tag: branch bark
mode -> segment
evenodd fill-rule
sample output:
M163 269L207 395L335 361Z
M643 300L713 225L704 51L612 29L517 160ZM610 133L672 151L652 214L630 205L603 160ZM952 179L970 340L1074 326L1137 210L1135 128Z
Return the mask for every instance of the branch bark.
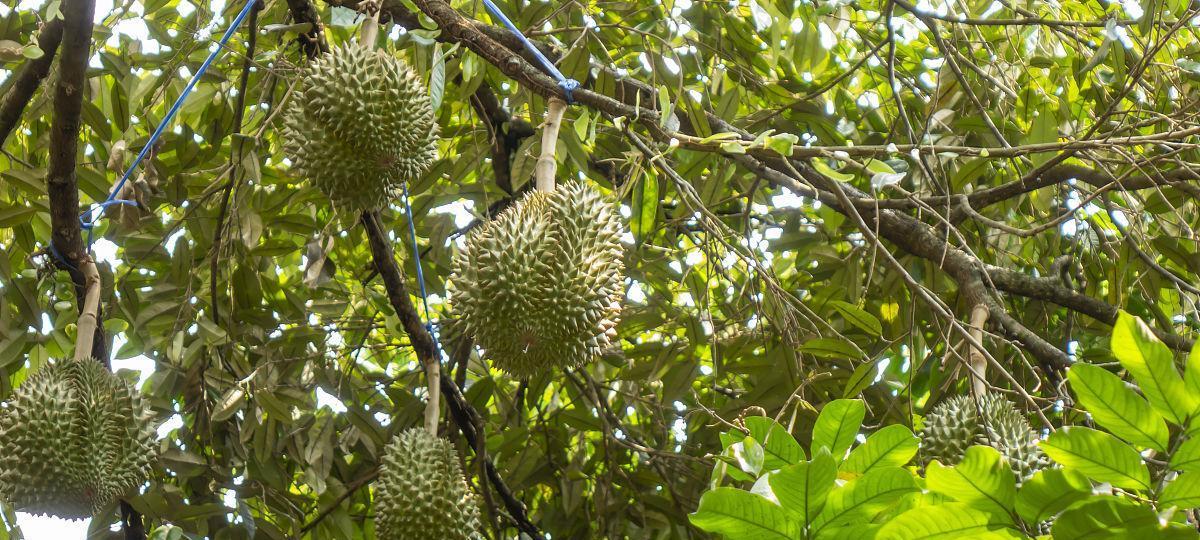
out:
M13 77L14 81L0 105L0 148L3 148L7 138L20 122L23 112L43 80L47 77L63 36L63 19L55 19L45 24L38 38L38 45L44 53L42 57L26 62Z
M312 58L319 54L328 52L329 48L324 36L323 28L318 11L312 3L307 0L286 0L294 22L299 23L308 23L313 26L308 32L298 36L297 41L306 57Z

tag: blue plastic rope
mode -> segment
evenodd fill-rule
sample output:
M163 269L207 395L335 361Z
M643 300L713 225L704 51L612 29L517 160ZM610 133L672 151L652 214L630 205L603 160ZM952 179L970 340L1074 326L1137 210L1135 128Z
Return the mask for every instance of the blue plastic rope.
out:
M213 50L195 73L169 111L156 128L131 165L123 175L106 200L81 213L79 219L82 228L88 231L87 246L91 247L94 224L103 216L105 208L116 205L137 206L137 201L123 200L116 198L132 174L161 136L166 127L170 123L181 108L186 98L193 90L199 80L223 50L238 28L257 2L257 0L247 0L246 4L220 39L217 48ZM99 215L91 217L98 209Z
M565 77L551 61L529 40L523 34L516 26L500 9L492 0L483 0L484 5L493 16L501 21L523 44L527 50L537 58L545 70L558 80L559 87L563 90L565 99L568 104L574 104L573 91L581 86L576 80Z
M431 337L437 358L440 364L442 355L438 337L435 331L429 309L429 303L421 259L421 254L416 232L414 217L407 188L408 182L403 182L402 187L402 199L404 204L413 251L418 283L421 296L423 309L426 322L425 326Z

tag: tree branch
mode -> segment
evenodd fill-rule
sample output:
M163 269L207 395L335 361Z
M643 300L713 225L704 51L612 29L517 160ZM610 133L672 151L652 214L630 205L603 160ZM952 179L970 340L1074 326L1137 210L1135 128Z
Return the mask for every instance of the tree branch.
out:
M44 52L43 56L25 63L13 77L14 82L0 105L0 149L4 146L7 138L19 123L22 113L41 83L48 75L63 35L63 19L55 19L45 24L38 38L38 46Z
M312 25L311 29L307 32L298 36L296 41L307 58L312 58L319 54L328 52L329 48L324 36L323 28L318 11L309 0L287 0L287 4L292 15L293 21L297 23L307 23Z

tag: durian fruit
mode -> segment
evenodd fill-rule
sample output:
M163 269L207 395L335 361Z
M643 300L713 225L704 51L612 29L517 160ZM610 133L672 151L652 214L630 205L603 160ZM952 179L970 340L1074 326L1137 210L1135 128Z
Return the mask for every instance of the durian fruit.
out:
M921 448L927 460L936 459L947 465L957 464L963 457L967 448L974 445L992 446L1005 458L1019 481L1027 480L1036 472L1048 466L1049 460L1035 443L1039 439L1027 420L1008 399L998 394L989 393L982 396L978 401L970 396L955 396L937 405L924 417L924 426L921 432Z
M313 61L306 69L297 93L284 120L284 149L299 174L309 179L337 205L354 210L372 210L384 207L395 197L403 183L415 179L425 172L436 157L437 128L427 90L417 74L401 60L383 51L369 50L357 44L347 44L335 48Z
M149 405L131 385L93 359L75 360L61 360L45 366L26 379L0 409L0 496L21 511L70 519L90 518L117 499L132 492L147 481L156 452L156 429Z
M376 484L374 497L376 536L381 540L474 540L482 538L479 506L475 495L466 483L456 455L449 442L419 428L411 428L397 435L385 449L379 478Z
M550 192L536 191L525 196L493 220L475 231L455 255L450 300L458 318L459 331L475 340L497 367L523 379L552 369L581 366L612 343L623 299L622 224L613 202L585 182L569 182Z

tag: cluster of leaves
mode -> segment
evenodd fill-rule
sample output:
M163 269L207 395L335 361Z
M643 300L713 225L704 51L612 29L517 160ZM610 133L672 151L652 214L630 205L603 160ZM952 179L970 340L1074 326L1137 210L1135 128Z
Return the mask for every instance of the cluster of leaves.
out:
M1122 313L1112 335L1112 352L1141 389L1141 395L1115 374L1094 364L1075 364L1069 371L1071 389L1099 429L1077 425L1060 427L1040 443L1057 465L1040 471L1021 485L999 451L988 446L972 445L958 464L948 467L935 460L922 470L906 466L918 454L919 440L904 424L882 426L854 446L867 410L860 400L835 400L822 407L811 436L811 460L786 428L768 417L746 417L743 428L722 433L723 451L713 473L713 486L728 480L753 484L749 490L719 486L707 492L690 520L700 528L733 539L838 539L843 538L910 539L958 536L977 538L1020 538L1047 534L1056 539L1109 538L1200 538L1185 512L1200 507L1200 437L1194 437L1200 364L1200 346L1189 357L1185 376L1180 376L1171 353L1139 319Z
M446 367L479 415L490 461L540 529L556 538L694 538L688 515L710 481L711 456L740 442L740 430L722 436L713 425L755 406L785 418L791 433L810 433L822 412L869 410L874 433L854 451L889 456L880 470L849 473L921 488L849 511L859 523L829 516L846 464L860 419L818 445L806 475L835 473L822 506L783 530L826 535L896 515L902 504L961 504L987 516L987 530L1035 533L1042 515L1021 515L1022 486L1004 512L927 489L910 468L913 412L966 388L959 361L968 354L958 329L973 305L969 286L943 267L946 253L971 253L977 270L1003 269L1035 280L1041 294L988 291L1005 313L1056 347L1074 351L1071 387L1103 431L1057 429L1044 446L1062 462L1060 487L1094 474L1065 455L1073 448L1110 447L1124 479L1092 478L1123 490L1088 516L1158 516L1166 502L1188 507L1188 426L1194 381L1159 378L1163 352L1145 356L1149 376L1125 365L1150 408L1119 398L1109 345L1111 306L1123 306L1174 339L1194 334L1200 265L1194 183L1142 179L1147 172L1185 170L1200 160L1194 129L1199 52L1191 8L1182 1L1148 2L1136 18L1134 2L1034 1L1025 7L978 0L910 10L903 1L679 0L586 3L496 0L585 89L662 116L660 126L689 136L655 141L654 156L635 150L629 138L654 135L636 120L582 104L570 108L559 143L562 175L587 178L622 201L632 234L627 249L629 292L616 347L585 369L518 381L496 372L476 350L460 351ZM370 538L371 477L390 434L421 422L422 371L374 270L363 231L288 168L277 127L315 28L329 45L353 39L357 0L264 1L255 51L241 33L188 97L137 189L145 209L112 208L95 230L103 284L103 312L117 367L144 367L142 386L163 421L162 459L147 490L130 501L164 536ZM413 186L412 214L390 207L383 214L413 291L419 255L437 321L450 318L445 286L456 241L526 188L538 154L544 100L432 22L409 0L385 0L384 49L407 60L429 83L442 137L437 164ZM78 186L83 205L105 200L128 155L141 148L241 2L122 1L94 27L93 62L84 88ZM0 400L47 360L70 353L76 318L73 285L45 253L52 232L45 176L53 94L42 89L29 103L0 151ZM738 158L803 154L815 172L935 228L945 243L933 255L877 238L887 232L830 203L780 188ZM991 383L1028 392L1056 426L1088 420L1072 407L1052 408L1061 396L995 319L984 345L1006 373L990 372ZM17 71L38 56L38 34L61 4L0 0L0 94L9 95ZM1057 156L1100 181L1068 177L963 209L950 201L1018 183ZM760 467L717 467L739 483L806 460L795 449L786 463L765 452ZM442 431L457 443L473 487L494 495L475 455L447 420ZM476 0L453 0L453 9L501 32ZM747 415L746 428L763 449L774 426ZM487 508L497 537L514 534L503 507ZM295 6L311 8L322 24L296 21ZM990 468L993 456L983 449L971 466ZM1087 401L1085 386L1116 414ZM20 529L6 507L4 529ZM406 240L411 216L419 246Z

